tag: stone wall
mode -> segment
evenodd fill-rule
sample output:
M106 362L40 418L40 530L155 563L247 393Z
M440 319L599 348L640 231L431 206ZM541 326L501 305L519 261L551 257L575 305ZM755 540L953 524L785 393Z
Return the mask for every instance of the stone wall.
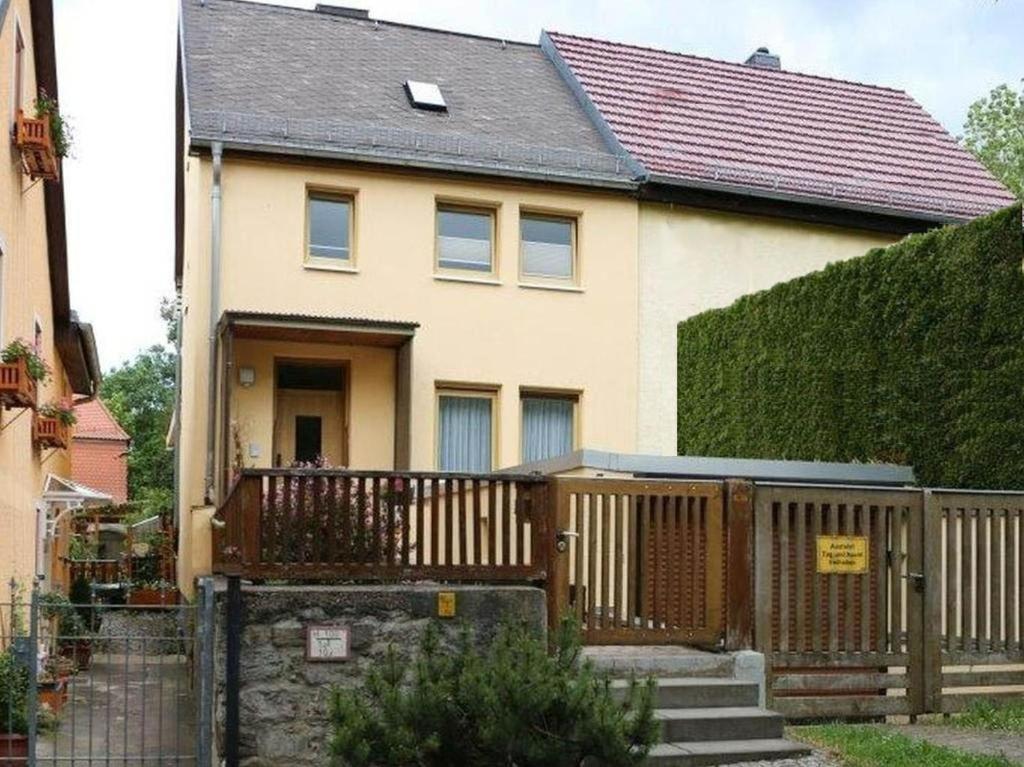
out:
M392 646L402 651L416 649L427 623L438 620L447 639L453 642L463 621L471 625L479 642L490 639L505 616L527 621L543 632L546 625L545 593L540 589L509 586L446 586L420 584L363 586L244 586L240 678L241 758L246 766L325 764L330 734L327 717L329 692L333 686L359 686L367 669ZM308 662L305 657L305 627L310 624L336 624L350 629L351 658L336 662ZM215 716L218 745L223 743L226 642L226 587L220 582L216 589L215 684ZM438 592L456 593L456 618L437 618Z

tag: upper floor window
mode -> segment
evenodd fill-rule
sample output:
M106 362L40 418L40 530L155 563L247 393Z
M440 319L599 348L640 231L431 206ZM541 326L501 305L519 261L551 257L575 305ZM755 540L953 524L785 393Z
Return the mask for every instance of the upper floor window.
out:
M353 201L351 197L312 192L308 196L307 258L324 263L335 263L349 266L352 262L352 221Z
M487 274L494 274L494 248L495 214L493 210L455 206L439 206L437 210L437 267L443 270L459 270Z
M20 23L16 22L14 30L15 48L13 88L13 107L15 111L23 108L25 64L25 45Z
M569 282L576 282L576 221L570 218L524 213L520 219L520 262L521 276L528 279L555 280Z

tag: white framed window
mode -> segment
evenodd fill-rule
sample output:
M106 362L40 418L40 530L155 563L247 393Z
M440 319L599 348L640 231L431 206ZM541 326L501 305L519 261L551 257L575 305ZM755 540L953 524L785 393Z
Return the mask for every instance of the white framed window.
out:
M25 45L23 33L21 27L20 20L15 19L14 30L14 65L12 85L12 110L15 116L18 110L23 108L24 100L25 54Z
M465 472L488 472L493 470L496 450L496 430L495 426L497 391L492 389L480 389L439 387L437 391L437 466L440 471Z
M495 271L495 210L458 205L439 204L437 208L436 221L436 269L440 271L453 271L483 275L493 275Z
M567 454L575 450L577 429L577 414L579 397L575 394L557 394L529 391L522 391L520 396L522 416L521 435L521 457L523 462L539 461Z
M575 218L527 212L522 212L520 218L520 277L526 280L556 281L575 284L577 280L577 259L576 236L577 222Z
M307 260L319 263L349 266L353 264L353 251L352 242L354 197L347 195L313 191L307 193L307 243L306 256Z

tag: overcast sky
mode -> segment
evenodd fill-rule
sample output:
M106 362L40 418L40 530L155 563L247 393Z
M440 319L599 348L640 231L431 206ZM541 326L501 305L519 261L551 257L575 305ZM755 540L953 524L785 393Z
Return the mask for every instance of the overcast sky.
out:
M512 2L461 2L457 0L352 0L347 4L370 8L372 17L534 42L544 28L738 61L762 44L781 55L783 68L904 88L956 135L960 132L969 104L1002 82L1019 88L1024 71L1024 0L595 0L516 0ZM95 329L104 369L123 362L144 347L164 340L158 300L173 293L173 93L177 0L55 0L61 108L75 128L74 157L64 165L72 305ZM312 8L313 0L282 0L278 3Z

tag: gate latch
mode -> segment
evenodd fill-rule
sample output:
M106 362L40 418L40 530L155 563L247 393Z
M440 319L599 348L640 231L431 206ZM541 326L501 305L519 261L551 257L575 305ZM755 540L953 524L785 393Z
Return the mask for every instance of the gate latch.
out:
M920 592L923 591L925 577L923 573L908 572L904 577L910 581L915 589Z
M568 550L568 538L579 538L579 533L578 532L566 530L559 530L556 534L556 548L558 552L563 553Z

